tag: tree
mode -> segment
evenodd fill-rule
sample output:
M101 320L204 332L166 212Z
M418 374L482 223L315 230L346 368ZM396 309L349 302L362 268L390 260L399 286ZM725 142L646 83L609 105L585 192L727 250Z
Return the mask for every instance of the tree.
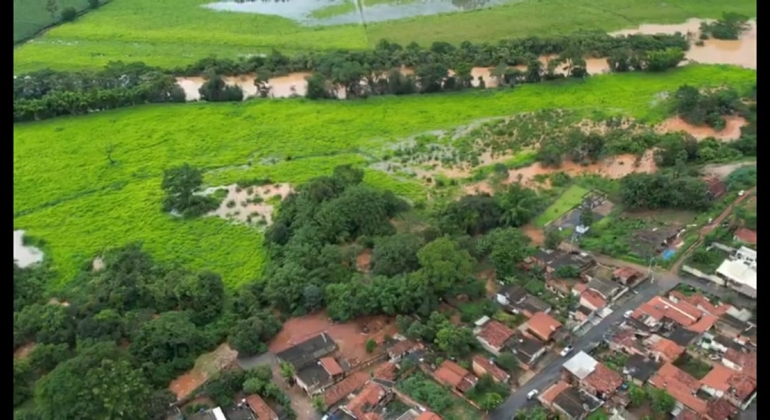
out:
M163 179L160 187L167 193L163 203L164 211L175 211L185 216L198 216L212 210L216 209L219 203L214 198L195 194L203 183L203 175L202 170L193 167L186 163L181 166L171 168L164 171Z
M670 413L675 407L676 401L667 391L648 386L647 393L650 398L652 407L654 411L661 414Z
M281 362L279 365L281 375L284 379L288 381L292 381L294 376L296 373L294 367L289 363L285 362Z
M471 329L464 327L458 327L448 323L436 332L435 344L449 356L462 357L468 355L476 346L477 341Z
M56 0L47 0L46 5L46 11L48 11L51 16L51 18L55 20L56 16L56 12L58 11L58 1Z
M32 394L31 384L33 379L31 365L25 360L21 360L15 359L13 367L13 408L17 407L24 403Z
M223 78L219 75L211 75L205 83L199 88L199 92L201 99L210 102L223 102L230 101L239 102L243 100L244 96L242 88L237 85L227 85Z
M417 253L417 257L421 267L420 271L429 286L436 294L442 294L450 289L453 284L468 277L473 274L474 261L468 252L459 248L458 244L447 237L442 237L431 242L422 247Z
M100 4L99 0L88 0L90 8L95 9L99 7L100 5Z
M481 402L480 406L483 410L488 411L492 410L501 404L503 400L502 396L496 393L492 392L492 393L485 394Z
M526 188L517 183L513 183L503 194L498 195L498 205L502 209L501 222L504 226L515 227L519 227L526 224L544 208L545 200L537 194L534 190Z
M282 328L280 321L267 311L256 316L253 316L245 320L238 321L232 329L228 341L231 347L235 350L239 352L239 356L244 357L251 356L263 353L267 351L266 343L276 335Z
M634 384L630 384L628 392L630 403L635 407L639 407L644 404L647 399L647 394L644 389Z
M515 274L517 264L524 260L529 254L528 246L530 240L521 230L512 228L499 228L494 230L479 240L478 245L478 252L482 255L488 255L494 266L498 277L508 277Z
M377 342L374 339L370 338L366 341L365 345L366 351L367 353L371 353L375 350L377 346Z
M77 12L75 8L73 7L67 7L63 9L61 13L61 17L64 22L70 22L74 21L77 16Z
M113 165L117 162L112 158L112 154L114 153L116 147L114 143L110 142L105 148L105 152L108 159L111 165Z
M545 233L545 239L544 244L547 249L553 250L557 249L562 240L561 236L558 229L547 229Z
M664 50L655 50L647 51L646 56L644 60L646 64L645 70L652 72L661 72L678 66L680 62L684 60L685 56L684 52L678 48L668 48Z
M520 364L517 358L513 354L507 353L503 353L495 359L495 364L499 366L506 371L510 373L514 373L520 371Z
M313 408L319 413L323 413L326 411L327 407L325 403L324 399L322 395L317 395L313 397L312 402Z
M223 283L221 277L217 274L209 272L202 272L196 275L187 275L180 277L177 284L174 288L174 293L178 302L178 310L190 311L190 317L193 322L200 326L205 325L222 313L225 292Z
M140 371L133 367L121 349L110 343L101 343L86 349L77 356L57 366L52 372L40 379L36 388L35 401L42 420L73 420L85 418L103 418L133 420L148 419L146 409L151 396L151 388L146 382Z
M417 253L423 244L421 238L412 234L398 234L379 238L375 240L375 246L372 255L372 273L376 275L394 276L398 274L411 272L419 269L420 265L417 257Z
M327 82L325 78L321 74L317 73L313 73L310 77L307 78L307 84L306 97L309 99L329 99L334 97L329 91L327 87Z
M29 364L33 371L42 376L53 370L56 366L69 358L71 354L67 344L37 344L33 349L29 355Z
M115 341L123 336L123 320L119 313L113 309L105 309L92 316L88 316L79 323L77 327L77 339L82 340L109 341Z

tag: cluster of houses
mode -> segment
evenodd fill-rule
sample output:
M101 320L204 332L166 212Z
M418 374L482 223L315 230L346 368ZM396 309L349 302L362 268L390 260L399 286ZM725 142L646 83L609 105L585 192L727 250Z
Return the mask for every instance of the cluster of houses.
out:
M228 408L216 407L212 409L204 410L187 417L188 420L278 420L282 418L258 395L254 394L247 396L236 405Z
M674 290L667 297L657 296L637 308L617 330L604 338L610 350L625 354L623 370L613 370L587 353L581 351L564 364L561 380L543 391L538 397L541 404L569 419L581 420L602 405L616 414L622 412L630 401L626 392L629 382L639 386L649 386L667 391L676 401L671 415L678 420L725 420L746 409L756 397L757 369L756 326L749 321L752 313L727 304L713 304L705 296L698 294L687 296ZM684 358L691 358L708 367L708 373L699 379L679 368L676 363Z

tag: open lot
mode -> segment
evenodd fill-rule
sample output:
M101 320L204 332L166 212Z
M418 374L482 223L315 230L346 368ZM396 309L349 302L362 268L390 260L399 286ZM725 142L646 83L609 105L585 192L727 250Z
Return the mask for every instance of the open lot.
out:
M665 3L636 2L632 0L601 0L573 2L562 0L540 0L500 1L498 6L461 13L447 13L411 17L409 12L396 12L393 16L404 18L396 21L374 22L383 12L374 1L363 1L361 11L354 24L314 26L306 24L306 18L293 12L313 2L288 2L272 5L271 11L274 15L214 10L205 7L212 0L115 0L71 23L53 29L31 43L14 50L14 70L18 72L44 68L71 69L102 66L110 61L142 61L148 64L171 68L187 64L208 56L230 57L269 52L273 47L285 52L329 50L341 48L362 49L371 47L384 38L406 45L413 41L426 45L436 41L459 43L463 41L494 42L500 39L530 36L561 35L579 30L617 30L631 28L643 23L680 23L689 18L718 18L724 12L736 12L756 16L756 1L742 0L726 3L715 0L672 0ZM328 9L315 12L326 17L350 12L350 6L339 0ZM447 0L435 0L426 13L458 10ZM462 3L463 8L470 9L487 2Z
M188 104L138 107L90 115L14 125L14 229L25 229L28 236L44 240L46 257L52 259L59 274L57 288L69 281L81 266L102 250L142 239L145 249L161 261L173 261L193 269L205 269L220 273L230 288L258 277L264 264L261 235L253 228L212 217L184 221L161 212L163 193L160 187L163 169L186 162L207 170L204 180L208 186L229 185L239 180L269 177L275 182L296 184L329 172L338 164L361 165L370 161L373 153L405 137L430 130L457 127L485 117L551 109L571 109L581 112L619 113L653 122L664 119L665 110L652 101L660 92L673 90L683 84L706 86L729 84L744 88L754 83L756 71L720 66L688 66L663 74L617 74L593 77L585 81L522 86L513 91L476 91L454 94L381 97L352 102L314 102L303 100L255 101L238 104ZM365 182L413 199L425 198L425 187L416 181L374 170L367 170ZM115 146L113 166L104 153L106 144L105 135ZM276 163L245 166L252 157L255 162L270 157L278 158Z
M237 356L237 352L233 350L224 342L218 348L211 352L201 355L196 361L193 369L177 378L169 384L169 388L177 397L177 399L182 399L187 396L218 372L227 366L235 362Z
M589 190L576 185L572 185L550 206L536 219L535 223L540 226L544 226L559 218L561 216L581 203L585 195L589 193Z

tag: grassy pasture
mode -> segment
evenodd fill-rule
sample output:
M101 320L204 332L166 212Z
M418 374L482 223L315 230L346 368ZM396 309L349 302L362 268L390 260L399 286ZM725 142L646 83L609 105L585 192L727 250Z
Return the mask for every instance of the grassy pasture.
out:
M535 224L541 227L557 219L565 213L581 203L583 197L590 191L577 185L572 185L550 206L536 219Z
M47 0L13 0L13 16L14 42L28 38L44 28L61 20L61 11L68 7L73 7L79 12L89 8L89 4L87 0L57 0L58 9L52 17L50 12L46 10Z
M463 41L494 42L500 39L536 35L561 35L580 30L596 29L610 31L633 27L645 22L664 23L680 23L691 17L716 18L726 11L756 16L756 1L742 0L726 3L716 0L671 0L664 3L627 0L518 0L493 8L367 24L365 28L360 25L326 26L309 27L283 17L233 12L217 12L201 7L211 0L114 0L95 13L85 15L74 22L54 28L41 37L14 50L14 68L16 73L49 67L62 70L100 67L112 60L139 61L164 67L174 67L186 64L207 56L234 57L245 54L266 53L275 48L284 52L313 51L343 48L364 49L384 38L404 44L414 41L426 45L437 40L458 43ZM353 6L351 2L316 11L319 18L348 13ZM389 0L364 0L364 6Z
M184 222L160 212L162 170L186 162L208 170L205 180L208 185L222 185L245 179L269 176L276 182L298 183L320 174L328 174L334 166L347 163L365 165L367 157L380 156L381 146L413 134L467 124L479 118L565 107L587 115L596 113L623 114L652 122L663 119L665 111L655 98L657 93L673 90L685 83L696 86L731 85L746 89L756 81L756 71L724 66L687 66L668 73L655 75L637 73L594 77L581 82L528 85L512 90L471 91L453 94L376 97L363 101L252 100L241 104L203 103L136 107L78 117L70 117L14 125L14 228L26 229L28 235L45 240L45 250L59 272L59 286L65 284L82 265L102 249L141 239L156 258L219 273L231 288L260 274L264 261L260 234L252 228L237 226L213 217ZM371 170L364 180L377 187L388 188L413 199L426 196L422 184ZM111 166L104 151L109 142L116 146L112 157L118 162ZM260 158L278 158L274 165L259 165ZM253 156L255 164L244 170L235 167L246 163Z

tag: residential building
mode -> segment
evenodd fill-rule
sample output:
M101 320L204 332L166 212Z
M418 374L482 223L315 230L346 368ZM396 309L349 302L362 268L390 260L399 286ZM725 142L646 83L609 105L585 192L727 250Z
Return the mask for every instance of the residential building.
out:
M246 396L245 401L248 406L255 414L257 420L278 420L279 418L277 414L270 408L260 396L255 394L250 395Z
M224 416L227 420L256 420L254 413L247 404L242 402L234 406L225 408L222 409Z
M711 200L715 200L721 198L727 191L727 185L717 177L708 177L703 179L707 185L707 194Z
M728 392L730 387L729 380L737 372L719 363L715 363L709 373L700 380L701 384L701 390L705 392L713 397L717 398L721 397Z
M570 387L570 385L567 381L560 380L542 391L537 398L540 403L549 410L553 409L552 405L556 397Z
M681 355L685 353L686 349L680 346L671 340L657 335L652 335L646 339L645 339L643 343L648 350L649 356L659 362L670 362L672 363L678 359Z
M594 310L580 304L570 315L578 322L583 323L587 321L595 311Z
M734 370L754 378L757 378L757 353L746 349L743 351L739 351L730 347L725 353L722 358L722 363L726 366Z
M612 269L608 267L600 265L596 265L583 273L582 277L587 281L586 285L588 290L593 290L601 295L605 300L609 300L618 293L622 286L614 281L613 282L614 273Z
M571 267L580 273L594 265L595 261L586 255L578 253L572 253L559 250L540 250L535 256L531 258L534 264L543 268L546 273L546 277L553 276L556 271L563 267Z
M405 340L398 341L391 345L387 347L387 351L388 355L393 362L399 362L403 357L416 352L423 350L424 346L420 343L417 343L410 340L405 339Z
M706 420L725 420L733 418L733 416L737 414L736 408L732 405L725 399L720 398L708 402L707 409L707 413L705 417Z
M681 327L676 327L667 333L665 337L680 346L685 348L694 342L694 341L701 335L697 333Z
M615 331L612 336L607 339L610 350L617 352L623 352L632 355L638 355L646 357L647 355L647 350L642 343L637 337L636 331L632 329L627 329L623 328Z
M332 375L330 375L319 360L337 350L337 345L326 333L322 333L276 354L276 357L279 361L289 363L294 367L295 373L294 379L303 390L310 395L320 392L321 389L332 381ZM335 368L330 362L330 367Z
M473 387L477 383L478 379L471 373L454 362L446 359L442 364L434 373L434 377L438 382L451 387L463 393L465 393Z
M442 420L442 418L436 414L430 411L425 411L416 417L415 420Z
M631 267L621 267L613 271L613 277L616 281L625 286L631 286L643 277L642 273Z
M734 260L726 259L719 267L716 271L716 275L725 281L727 286L746 296L756 299L756 286L757 280L756 263L751 264L740 260Z
M564 416L568 420L584 420L589 415L601 407L603 403L593 396L575 388L569 387L556 396L552 404L553 409Z
M750 245L756 247L757 243L757 232L744 227L740 227L734 232L733 241L739 242Z
M397 367L395 363L391 362L382 363L378 368L374 370L373 375L373 379L380 379L388 381L393 381L396 377L397 371Z
M495 320L488 320L474 331L477 339L485 349L496 355L498 355L507 341L514 335L514 331L503 324Z
M687 296L676 290L670 292L668 297L673 303L677 303L680 301L684 301L695 307L701 311L715 316L720 317L730 312L735 309L732 305L721 303L712 303L708 298L701 294L697 293Z
M526 297L527 293L522 287L518 285L514 285L510 284L503 287L496 295L496 299L498 303L504 306L508 306L522 301Z
M538 312L529 319L527 323L527 330L540 340L547 343L553 338L555 333L562 327L562 324L551 316L543 312Z
M650 327L655 327L663 324L673 326L673 324L677 324L691 331L701 334L709 330L719 320L716 316L706 313L685 301L679 301L675 303L668 299L660 296L656 296L641 305L632 313L631 317Z
M370 377L366 372L356 371L351 374L339 382L325 389L323 393L324 402L327 407L333 406L365 385L369 381Z
M627 358L623 369L623 373L626 377L629 380L638 386L644 385L657 371L661 365L655 361L638 354L633 354Z
M380 416L372 412L377 406L386 404L390 399L392 394L387 390L375 382L371 381L366 384L362 390L345 405L340 408L357 420L381 420Z
M512 305L515 313L520 313L526 317L531 318L535 313L539 312L550 313L552 309L550 305L544 301L534 296L527 294L524 299L520 302Z
M717 320L714 326L716 332L729 338L735 338L741 335L751 327L751 324L735 317L729 313L726 313Z
M519 334L510 339L507 343L506 346L517 358L521 364L525 369L529 369L535 365L537 360L548 350L545 344L539 340L523 334Z
M333 380L340 378L344 373L343 369L333 357L327 357L319 358L319 363L321 366Z
M707 402L697 396L696 393L700 389L701 383L690 375L676 367L671 363L665 363L647 383L659 389L664 389L677 401L675 411L686 408L701 416L705 415L708 409Z
M551 277L545 279L545 288L549 291L556 294L561 297L568 296L571 292L572 288L576 280L553 278L555 277Z
M671 245L681 232L681 226L671 226L662 228L656 228L649 230L641 230L637 231L632 234L632 242L630 247L632 251L642 257L648 258L655 256L671 246Z
M592 395L604 400L608 399L615 395L616 391L620 388L624 381L622 376L618 373L612 370L599 361L595 366L593 371L580 382L580 388Z
M486 375L490 375L496 382L506 383L510 380L510 375L492 362L492 361L481 355L475 355L472 359L472 369L474 374L479 377Z
M222 409L219 406L214 408L200 411L189 416L189 420L227 420Z
M584 290L580 295L579 302L580 306L586 307L592 311L595 311L602 308L606 306L607 302L604 296L598 292L592 289Z

